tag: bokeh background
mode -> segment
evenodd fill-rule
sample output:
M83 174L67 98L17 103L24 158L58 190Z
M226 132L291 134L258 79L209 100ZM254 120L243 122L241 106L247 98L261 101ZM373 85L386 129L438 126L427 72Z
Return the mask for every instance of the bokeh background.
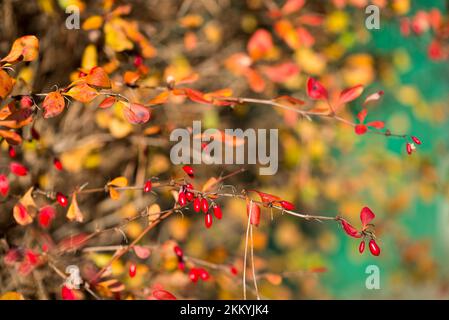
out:
M127 125L117 114L95 108L95 102L85 106L75 103L59 119L37 119L36 125L43 137L43 143L30 142L23 145L19 156L36 166L32 177L16 184L17 193L36 182L43 188L68 190L87 181L95 187L122 173L137 184L142 182L142 177L135 177L134 171L143 165L137 159L141 151L145 154L144 171L146 176L172 177L181 173L170 163L167 139L170 128L190 126L194 119L202 119L204 128L279 128L281 150L279 172L274 176L258 176L256 167L248 165L248 171L231 179L229 183L240 189L251 188L278 195L295 203L297 211L331 215L340 214L358 227L360 208L368 205L375 213L376 234L383 253L378 257L357 253L358 241L347 236L336 223L309 222L278 214L272 222L267 211L255 233L256 267L263 276L259 281L261 295L273 299L305 299L448 298L449 206L448 114L449 62L447 55L448 2L443 0L426 1L420 0L373 1L380 7L380 30L368 30L365 26L365 7L372 2L361 0L306 1L302 7L285 18L302 29L299 43L288 44L274 26L276 19L269 17L269 12L282 7L284 1L260 0L142 1L97 1L41 0L31 1L3 0L0 4L0 53L5 56L15 38L33 33L41 40L40 59L17 71L31 84L33 92L47 92L55 85L67 85L76 70L92 63L101 66L117 58L119 65L110 77L118 81L141 52L136 44L124 51L107 44L104 30L67 30L65 8L72 3L81 7L81 22L104 11L106 5L132 4L132 11L123 19L135 21L142 33L158 51L144 60L151 72L140 80L147 85L160 85L168 74L179 78L196 71L201 78L191 86L205 92L227 87L233 88L234 96L268 98L286 94L305 100L305 82L308 76L318 77L334 96L342 89L358 84L366 86L364 95L384 89L385 96L370 109L369 119L381 119L392 132L416 135L423 142L411 156L406 153L404 140L375 135L357 136L351 127L321 119L310 122L285 111L258 105L237 106L233 109L201 105L188 101L172 100L154 110L151 125L160 125L162 133L145 138L142 150L138 138L146 127ZM241 270L246 222L245 204L237 200L223 202L224 218L210 230L205 229L202 220L190 215L171 217L145 242L177 241L189 255L219 264L234 264ZM211 282L192 285L184 273L177 271L173 257L140 262L144 271L134 279L126 278L126 267L130 261L126 257L114 265L114 275L125 283L128 291L142 299L146 288L159 282L179 297L215 299L241 298L241 289L232 277L216 274ZM264 84L263 90L255 90L244 76L233 70L229 59L236 53L245 53L248 40L260 27L272 33L275 50L253 64L255 69L285 61L292 62L299 70L275 83L261 71ZM132 214L150 201L129 193L125 201L116 204L106 197L92 196L79 201L88 220L85 225L66 224L62 213L49 232L56 241L68 234L89 230L97 224L106 226ZM235 170L237 166L200 166L196 183L202 184L211 176ZM381 290L366 290L366 267L375 264L381 269ZM110 253L68 255L67 262L92 261L99 267L110 257ZM33 284L23 279L17 287L8 285L9 276L3 275L3 289L20 289L26 297L37 298ZM46 170L53 153L61 158L67 172L59 176ZM347 105L340 114L355 119L363 100L359 99ZM125 88L123 94L142 100L154 96L154 92ZM120 234L96 239L97 246L121 243ZM145 222L132 222L125 231L131 240L143 227ZM172 201L170 194L161 193L154 201L167 208ZM2 203L2 224L7 224L12 204ZM434 29L429 11L440 13L442 24ZM320 19L318 25L305 24L302 16L313 14ZM16 246L24 245L20 231L11 236ZM53 279L48 277L50 297L58 297L58 289L51 289ZM100 136L113 137L102 141L81 139ZM429 45L437 39L437 52L429 52ZM3 144L2 158L7 154ZM96 54L87 53L87 47Z

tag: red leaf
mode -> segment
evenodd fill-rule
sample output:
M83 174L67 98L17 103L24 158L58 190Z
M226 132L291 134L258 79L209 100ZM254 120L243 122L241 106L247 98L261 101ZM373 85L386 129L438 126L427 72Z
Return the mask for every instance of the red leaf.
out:
M366 133L368 129L365 125L361 124L357 124L355 127L355 133L359 135L362 135Z
M379 100L383 95L384 93L385 92L381 90L366 97L364 102L363 105L364 106L366 106L367 103Z
M92 68L86 78L85 77L87 84L97 87L104 88L109 88L111 87L111 83L108 76L106 72L103 68L97 66L93 68Z
M307 95L311 98L317 100L322 99L326 99L328 98L328 94L326 88L319 82L315 79L311 77L310 77L307 82Z
M110 108L116 101L116 98L111 96L106 98L97 106L102 109Z
M268 77L271 81L280 83L286 81L291 77L299 73L299 69L297 65L295 63L291 62L285 62L272 66L264 66L262 67L262 71L266 77Z
M247 201L247 214L250 218L250 223L253 225L258 226L260 222L260 208L255 202L248 200Z
M261 192L256 190L252 190L258 194L261 200L264 204L268 204L273 202L281 200L278 196L273 195L266 193Z
M361 209L360 217L364 230L368 224L375 218L375 214L372 212L370 208L366 207L365 207Z
M124 107L123 110L123 114L126 119L131 123L136 124L140 124L148 122L150 118L150 110L146 107L140 104L136 103L130 103L130 104Z
M363 85L356 85L356 86L343 90L340 95L339 100L339 104L344 104L354 100L360 96L364 90Z
M344 231L350 236L356 238L360 238L361 236L361 235L357 229L355 228L345 220L343 219L340 220Z
M365 125L378 129L383 129L385 124L384 123L383 121L373 121L368 123Z
M69 251L76 250L85 245L86 244L88 239L89 239L89 235L84 233L80 233L80 234L69 236L63 239L57 244L59 251Z
M177 299L174 295L167 291L166 290L158 289L159 290L154 290L152 293L153 297L157 300L177 300Z
M6 176L6 175L1 174L0 177L0 194L1 194L5 197L6 197L9 191L9 182L7 177Z
M250 56L253 60L257 60L265 56L273 47L273 43L271 34L267 30L263 29L257 29L251 37L248 42L247 46L247 50Z
M201 92L193 89L187 88L185 88L184 91L187 97L191 100L195 102L206 104L211 104L211 101L207 100L204 98L204 94Z
M293 13L299 10L304 6L305 2L305 0L287 0L283 7L281 9L282 13L286 15Z
M360 123L363 124L365 120L368 113L367 109L366 108L362 109L358 114L357 117Z
M250 68L248 68L245 72L244 74L246 78L249 85L254 92L262 92L265 88L265 83L259 72L256 71Z

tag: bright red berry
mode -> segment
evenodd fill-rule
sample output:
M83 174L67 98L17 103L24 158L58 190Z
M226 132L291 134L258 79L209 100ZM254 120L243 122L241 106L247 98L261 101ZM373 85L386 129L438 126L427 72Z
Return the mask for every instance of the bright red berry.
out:
M194 199L194 203L193 205L194 211L198 213L199 211L200 213L201 207L201 201L198 197Z
M183 257L183 251L179 246L175 246L174 249L174 251L176 255L177 256L181 258Z
M27 175L28 171L28 170L26 167L19 163L15 162L11 162L10 165L10 171L14 174L18 176L23 176Z
M133 63L136 68L140 67L143 64L143 60L142 56L138 55L136 57L135 55L134 61Z
M40 225L44 228L48 228L56 215L56 210L51 206L47 206L43 207L39 210L38 219Z
M14 147L10 146L9 145L8 152L10 157L13 158L16 156L16 151Z
M61 295L63 300L76 300L76 298L75 294L73 290L64 285L61 290Z
M185 171L184 172L192 178L194 177L194 171L192 167L187 165L186 165L181 168Z
M129 275L131 278L135 277L137 270L137 266L133 263L131 263L129 267Z
M205 224L206 228L210 228L212 226L213 220L212 215L209 213L208 212L205 216Z
M207 213L209 209L209 204L206 198L202 198L201 201L201 208L204 213Z
M295 208L294 204L293 204L290 202L283 200L281 202L280 200L280 205L286 210L294 210Z
M412 145L409 143L407 143L406 146L406 150L409 155L411 155L412 151L413 151L412 149Z
M200 277L203 281L207 281L210 277L209 273L208 272L208 271L203 268L199 268L198 271Z
M231 266L230 269L231 274L235 276L236 275L238 274L238 271L236 267L235 266Z
M180 192L179 193L178 198L178 202L180 206L185 206L187 202L186 199L185 193L182 191Z
M0 194L4 196L6 196L8 194L9 190L9 183L8 179L6 175L1 174L0 177Z
M190 269L189 273L189 277L192 282L196 283L198 281L199 277L198 270L195 268L191 268L193 269Z
M381 251L379 246L377 244L374 239L371 239L369 242L369 247L371 254L375 256L379 256L380 252Z
M152 189L152 182L151 180L147 180L144 185L143 191L146 193L150 192Z
M413 136L411 137L415 144L416 143L417 145L421 145L421 142L417 137Z
M359 245L359 253L363 253L365 248L365 242L363 241L361 241Z
M66 196L60 192L59 191L56 195L56 199L57 201L62 207L66 207L68 204L68 200Z
M193 190L194 189L192 184L191 183L187 183L186 185L185 183L185 189L189 190Z
M188 191L185 192L185 193L187 201L191 202L193 200L194 196L194 194L192 192Z
M186 270L185 269L185 263L183 261L179 261L178 264L178 269L182 271Z
M222 217L222 211L220 207L216 204L214 204L213 207L214 216L218 219L221 219Z
M61 171L63 170L63 166L61 162L58 158L54 158L53 162L54 166L57 170Z

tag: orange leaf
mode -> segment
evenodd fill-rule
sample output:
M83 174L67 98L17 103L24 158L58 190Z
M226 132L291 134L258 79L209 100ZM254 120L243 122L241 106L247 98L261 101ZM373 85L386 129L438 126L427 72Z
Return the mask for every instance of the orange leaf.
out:
M2 59L1 62L14 63L20 61L31 61L37 58L39 51L39 43L38 38L32 35L28 35L22 37L15 40L10 51L7 56Z
M96 66L97 67L92 68L89 73L86 77L85 79L87 83L89 85L101 88L109 88L111 87L111 83L109 77L104 69L100 67Z
M245 76L252 90L256 92L262 92L265 88L265 82L261 76L258 72L252 69L248 68L245 73Z
M44 113L44 118L49 118L54 117L60 114L64 109L65 103L64 98L59 91L53 91L55 92L50 92L45 98L43 103Z
M271 34L267 30L263 29L258 29L251 37L248 42L247 46L247 50L250 56L253 60L257 60L263 58L273 47L273 43Z
M137 81L140 77L139 73L131 71L126 71L123 77L125 83L129 86L133 86L135 85Z
M120 187L124 187L128 185L128 181L126 177L120 176L115 178L109 182L108 183L107 185L110 186Z
M165 91L159 94L148 102L149 105L154 105L161 104L165 103L168 99L170 93L167 91Z
M264 66L262 67L262 71L266 77L268 77L271 81L279 83L285 82L286 81L291 77L299 73L299 68L295 63L291 62L285 62L272 66Z
M21 143L22 141L22 139L20 135L13 131L1 130L0 131L0 136L6 139L6 141L10 144L17 145ZM0 125L2 125L2 121L0 121Z
M191 100L195 102L206 104L211 104L211 101L205 99L204 95L205 94L201 92L193 89L187 88L185 88L184 91L187 97Z
M82 27L83 30L95 30L100 28L103 23L103 17L96 15L90 17L83 22Z
M97 90L89 86L89 85L85 83L81 83L81 84L76 85L69 90L65 95L69 96L80 102L85 103L87 103L91 101L98 96L98 94Z
M339 104L343 104L347 103L356 99L362 94L363 90L364 90L363 85L356 85L356 86L343 90L340 95L339 100Z
M6 98L10 93L11 92L15 82L14 79L9 76L4 70L0 69L0 100Z
M116 101L116 98L111 96L106 98L97 106L102 109L110 108Z

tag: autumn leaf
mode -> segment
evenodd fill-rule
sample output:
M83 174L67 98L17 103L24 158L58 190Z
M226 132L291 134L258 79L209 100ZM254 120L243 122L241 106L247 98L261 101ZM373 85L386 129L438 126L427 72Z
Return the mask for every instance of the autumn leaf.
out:
M73 193L72 198L71 204L67 212L66 217L71 221L83 222L84 218L84 217L79 207L77 202L76 193Z
M265 88L265 82L261 76L260 73L250 68L248 68L244 74L251 89L255 92L262 92Z
M21 144L22 140L22 138L20 135L13 131L3 130L0 129L0 137L1 137L5 138L8 143L13 145L17 145ZM2 123L0 120L0 125L2 125Z
M299 73L299 68L295 63L291 62L286 62L271 66L263 66L261 69L263 74L272 81L274 82L281 83L286 81L293 76Z
M383 96L384 92L382 90L375 93L371 94L365 98L365 100L363 104L363 106L365 106L369 103L372 102L377 101Z
M311 77L310 77L307 82L307 95L312 99L317 100L322 99L326 99L328 98L328 94L326 89L320 82L315 79Z
M97 87L102 88L109 88L111 87L111 83L109 77L104 69L100 67L96 66L96 67L92 68L89 73L85 78L87 84Z
M90 17L83 22L82 27L83 30L94 30L98 29L102 26L103 22L103 17L96 15Z
M0 300L25 300L22 294L18 293L19 292L14 292L10 291L5 293L0 296Z
M166 91L162 92L155 97L150 100L149 100L147 104L152 105L156 105L165 103L168 100L170 93L169 91Z
M107 184L108 189L111 199L116 200L120 199L120 195L116 188L124 187L128 185L128 181L126 177L121 176L114 179Z
M0 60L2 62L10 63L14 63L20 61L32 61L38 57L39 49L39 43L38 38L32 35L28 35L22 37L15 40L10 51L7 56Z
M9 76L8 73L1 69L0 70L0 100L6 98L10 93L11 92L15 82L14 79Z
M14 207L13 210L13 215L17 223L21 225L27 225L33 222L33 216L37 208L35 203L32 197L33 188L30 188Z
M125 83L129 86L135 86L137 81L140 77L140 75L138 72L130 71L126 71L124 75L123 74L123 79Z
M123 114L126 120L134 124L140 124L148 122L151 114L149 108L146 107L138 103L129 103L123 107Z
M362 94L363 90L364 90L363 85L356 85L356 86L343 90L340 95L339 100L339 104L345 104L356 99Z
M146 259L150 256L151 252L150 249L149 249L145 247L136 245L136 246L133 247L134 252L138 258L139 257L141 259Z
M247 46L247 50L250 56L253 60L257 60L263 58L273 47L273 42L271 34L267 30L263 29L257 29L251 37L248 42Z
M44 113L44 118L49 118L54 117L60 114L64 109L65 103L64 98L60 92L58 91L53 91L55 92L50 92L45 98L43 103Z
M249 218L252 225L258 226L260 222L260 213L261 215L260 207L254 201L247 199L247 215Z
M91 101L99 95L99 94L96 90L85 83L81 83L81 84L76 85L69 89L69 90L65 95L69 96L80 102L85 103L87 103Z
M104 109L110 108L116 101L116 98L111 96L106 98L98 105L99 108Z

